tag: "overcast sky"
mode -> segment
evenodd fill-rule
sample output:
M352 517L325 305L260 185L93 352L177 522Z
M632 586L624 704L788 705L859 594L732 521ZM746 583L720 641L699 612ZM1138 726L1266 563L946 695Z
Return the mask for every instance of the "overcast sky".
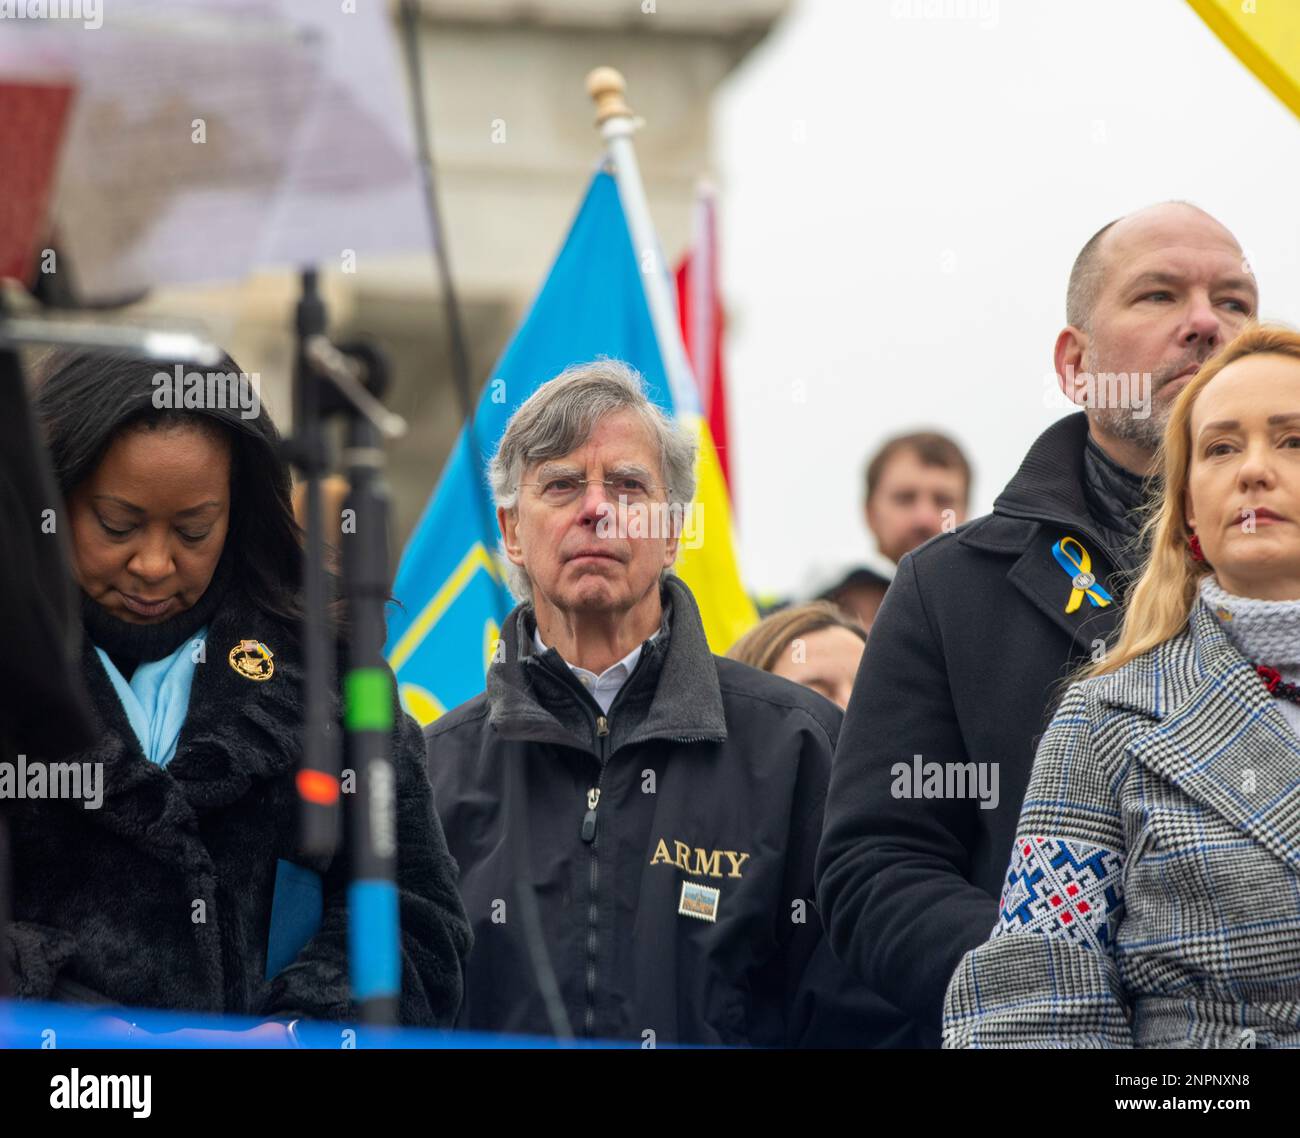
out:
M732 320L728 346L742 566L751 589L800 594L837 566L857 561L870 549L859 506L865 456L889 434L930 425L955 435L975 464L974 512L986 512L1041 429L1067 411L1052 378L1052 345L1064 321L1064 286L1077 248L1104 222L1147 203L1179 197L1203 206L1236 232L1260 280L1262 315L1300 325L1300 122L1232 56L1182 0L941 0L930 9L975 10L975 18L925 19L926 0L804 0L728 81L715 106L724 292Z

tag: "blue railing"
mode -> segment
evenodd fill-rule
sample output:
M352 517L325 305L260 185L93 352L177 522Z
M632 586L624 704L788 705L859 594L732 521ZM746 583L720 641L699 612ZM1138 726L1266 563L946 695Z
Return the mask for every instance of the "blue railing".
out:
M0 1001L0 1048L114 1049L185 1048L261 1048L282 1049L294 1046L280 1031L249 1034L265 1022L249 1018L117 1008L108 1011L77 1006L21 1001ZM434 1049L457 1048L497 1048L552 1049L562 1047L636 1047L636 1043L585 1040L566 1044L550 1038L469 1032L377 1027L301 1019L294 1027L301 1047L315 1049L367 1048Z

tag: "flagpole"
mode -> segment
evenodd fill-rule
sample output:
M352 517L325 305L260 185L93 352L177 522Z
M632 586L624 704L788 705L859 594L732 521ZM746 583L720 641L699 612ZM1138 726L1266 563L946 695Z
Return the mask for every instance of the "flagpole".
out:
M694 214L694 231L689 268L692 307L690 325L691 342L689 356L693 363L701 405L701 414L706 420L710 420L712 408L714 345L713 334L716 299L714 285L716 277L715 252L716 248L714 198L711 184L701 179L697 186Z
M596 105L598 125L606 144L638 264L641 269L649 312L664 363L675 410L678 414L699 413L701 404L690 364L683 344L674 300L670 291L668 275L650 213L631 137L641 124L625 101L626 83L621 73L610 67L599 67L587 75L587 90Z

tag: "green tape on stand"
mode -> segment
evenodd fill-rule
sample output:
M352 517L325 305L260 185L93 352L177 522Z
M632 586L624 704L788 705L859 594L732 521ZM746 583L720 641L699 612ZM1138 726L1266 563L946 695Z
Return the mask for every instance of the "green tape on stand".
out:
M344 722L347 729L355 731L371 730L378 731L390 731L393 724L392 695L387 671L379 668L360 668L346 673L344 684Z

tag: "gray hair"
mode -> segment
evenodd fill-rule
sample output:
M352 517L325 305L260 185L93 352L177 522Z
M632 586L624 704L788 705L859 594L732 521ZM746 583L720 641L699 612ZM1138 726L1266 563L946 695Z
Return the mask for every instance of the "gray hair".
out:
M562 373L541 385L512 415L487 471L495 506L506 510L518 508L518 485L530 465L567 455L589 439L597 424L608 415L627 410L639 416L656 443L670 507L684 510L694 498L696 442L690 434L647 398L643 377L633 368L619 360L601 357L594 361L566 368ZM507 562L507 583L517 600L531 601L532 583L523 567Z
M1066 308L1067 323L1084 331L1088 331L1104 277L1104 269L1101 256L1103 238L1120 219L1116 218L1101 228L1087 241L1078 254L1072 267L1067 287Z

